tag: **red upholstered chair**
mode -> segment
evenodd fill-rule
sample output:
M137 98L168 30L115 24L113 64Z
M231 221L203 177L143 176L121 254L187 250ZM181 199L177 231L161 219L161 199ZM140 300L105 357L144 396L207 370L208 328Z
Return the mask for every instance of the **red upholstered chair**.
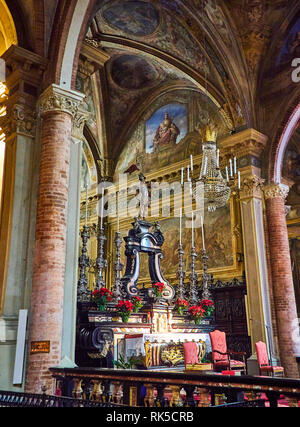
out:
M225 332L217 330L209 333L211 342L212 352L212 358L213 362L214 370L218 372L225 370L237 370L241 371L246 375L246 366L245 359L246 353L242 352L235 352L227 349L226 336ZM240 356L243 360L236 360L231 358L231 356Z
M184 342L183 345L184 357L185 365L187 368L187 364L197 364L198 362L198 347L196 342Z
M258 363L259 367L260 375L263 375L264 373L268 375L275 376L284 376L284 368L280 366L271 366L269 360L267 352L267 347L265 343L261 341L260 341L255 344Z

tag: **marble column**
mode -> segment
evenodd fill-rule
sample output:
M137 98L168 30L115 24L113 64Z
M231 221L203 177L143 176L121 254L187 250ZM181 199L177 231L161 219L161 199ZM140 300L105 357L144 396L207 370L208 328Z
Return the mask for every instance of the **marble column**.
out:
M288 193L288 186L281 184L273 184L265 187L264 189L266 208L266 213L270 246L270 260L272 272L272 282L274 297L274 301L277 324L279 350L281 363L285 370L285 376L293 378L299 377L299 373L297 365L296 358L300 353L299 330L295 297L291 264L285 209L285 199Z
M68 207L68 192L70 168L70 152L72 125L72 120L76 115L83 96L80 92L65 90L56 85L51 85L42 94L39 101L39 109L41 117L41 153L37 207L34 261L29 326L29 338L25 390L29 392L40 392L42 385L46 387L48 393L52 392L52 379L48 368L59 364L61 357L64 289L66 258L67 217ZM49 344L49 349L43 354L33 352L33 345L35 341Z

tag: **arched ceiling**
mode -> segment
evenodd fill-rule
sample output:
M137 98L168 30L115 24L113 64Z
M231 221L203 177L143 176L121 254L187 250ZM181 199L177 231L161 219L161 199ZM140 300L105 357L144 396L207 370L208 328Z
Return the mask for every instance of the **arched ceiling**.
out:
M101 40L101 48L111 56L105 72L105 82L100 83L106 87L110 104L117 109L106 112L110 119L110 138L122 128L123 124L117 121L117 116L126 122L132 120L132 113L154 96L171 87L186 84L208 94L234 130L243 126L252 127L267 134L271 141L278 130L274 124L284 122L290 107L287 97L295 98L295 85L291 84L289 70L277 69L275 61L280 55L289 33L300 10L299 0L114 0L90 0L87 21L87 36ZM25 1L17 0L7 0L6 4L22 31L17 28L19 44L49 58L51 45L53 56L57 50L56 34L59 30L56 24L58 20L60 27L68 26L68 20L63 20L68 10L74 8L75 1L61 0ZM142 79L122 81L116 67L132 66L133 62L147 70L147 76ZM125 105L118 105L118 96ZM27 38L27 45L21 42Z
M225 66L219 56L219 52L223 53L225 48L238 51L235 41L221 10L212 4L205 3L158 0L154 1L107 1L103 0L90 26L88 37L96 39L101 42L101 48L109 54L110 58L105 67L105 90L109 98L109 118L112 141L117 138L121 146L125 139L127 124L132 122L135 115L138 120L140 110L146 105L164 92L185 87L206 93L223 115L232 131L246 123L239 100L238 87L230 77L231 71L228 60ZM111 156L115 157L119 152L119 148L115 148ZM222 39L221 47L216 44L216 38ZM222 36L216 36L214 24Z
M109 53L111 58L106 67L107 85L112 110L111 119L116 118L112 124L112 137L118 134L135 109L156 91L169 85L184 84L196 87L209 95L219 109L223 110L235 130L244 125L263 131L265 127L265 114L260 106L264 104L264 96L268 96L268 86L263 78L273 60L268 49L274 46L274 40L278 39L278 28L282 34L299 7L299 2L292 0L184 0L137 0L133 1L103 0L98 2L97 11L90 24L88 36L100 40L102 49Z

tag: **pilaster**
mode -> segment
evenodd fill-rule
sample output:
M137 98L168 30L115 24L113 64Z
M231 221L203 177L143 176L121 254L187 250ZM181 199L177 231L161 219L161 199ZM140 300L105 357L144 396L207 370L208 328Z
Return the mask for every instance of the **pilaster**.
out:
M220 141L222 148L222 154L221 165L228 163L229 158L237 157L237 165L241 174L241 187L239 195L242 223L245 271L247 284L247 296L246 300L247 308L248 331L251 336L252 346L252 351L255 352L255 342L262 340L270 346L273 352L273 340L268 271L264 233L263 208L263 193L262 193L264 181L261 177L260 158L266 145L268 138L264 135L254 129L246 129Z
M3 193L4 197L2 206L0 230L0 248L3 262L0 267L0 282L2 286L0 293L0 312L4 312L8 315L18 315L18 309L27 307L28 288L30 281L30 265L26 260L29 256L33 239L34 219L34 205L33 201L36 189L36 164L38 164L39 148L35 141L37 127L36 114L36 102L43 72L48 61L35 54L17 46L13 45L5 53L2 57L6 64L6 84L8 91L8 96L5 102L6 114L0 118L0 125L5 135L5 157L3 183Z
M0 117L0 126L4 134L5 148L3 183L3 198L1 208L0 239L1 262L0 269L0 307L2 331L6 339L1 341L0 360L11 360L11 366L2 370L1 383L3 388L11 389L11 382L13 366L13 357L9 356L14 354L17 334L17 325L19 310L29 308L29 295L31 290L32 268L32 256L34 241L35 217L35 203L37 191L39 156L39 144L36 138L37 130L36 104L43 73L48 60L17 46L13 45L2 56L6 64L6 84L8 91L8 95L4 102L6 113Z

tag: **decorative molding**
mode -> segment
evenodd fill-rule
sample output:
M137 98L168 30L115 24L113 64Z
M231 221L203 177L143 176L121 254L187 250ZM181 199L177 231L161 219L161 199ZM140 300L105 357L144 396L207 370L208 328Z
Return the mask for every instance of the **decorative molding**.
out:
M250 128L243 131L234 134L219 141L223 149L222 160L232 157L233 154L238 158L248 155L254 156L259 158L264 150L266 146L268 140L267 136L255 130L255 129Z
M91 37L85 37L84 43L95 48L97 48L102 47L101 42L101 40L94 37L95 38Z
M94 38L85 38L84 42L82 44L81 51L81 55L86 57L90 62L99 66L104 66L105 63L110 59L111 55L102 49L102 46L100 41Z
M280 197L284 200L285 200L289 192L289 188L287 185L280 183L278 184L274 184L268 185L264 187L264 193L266 201L268 199L270 199Z
M85 95L77 91L69 90L64 89L57 85L53 84L44 91L40 97L39 102L39 113L42 115L52 112L64 112L70 114L73 118L78 112L79 107L85 96Z

